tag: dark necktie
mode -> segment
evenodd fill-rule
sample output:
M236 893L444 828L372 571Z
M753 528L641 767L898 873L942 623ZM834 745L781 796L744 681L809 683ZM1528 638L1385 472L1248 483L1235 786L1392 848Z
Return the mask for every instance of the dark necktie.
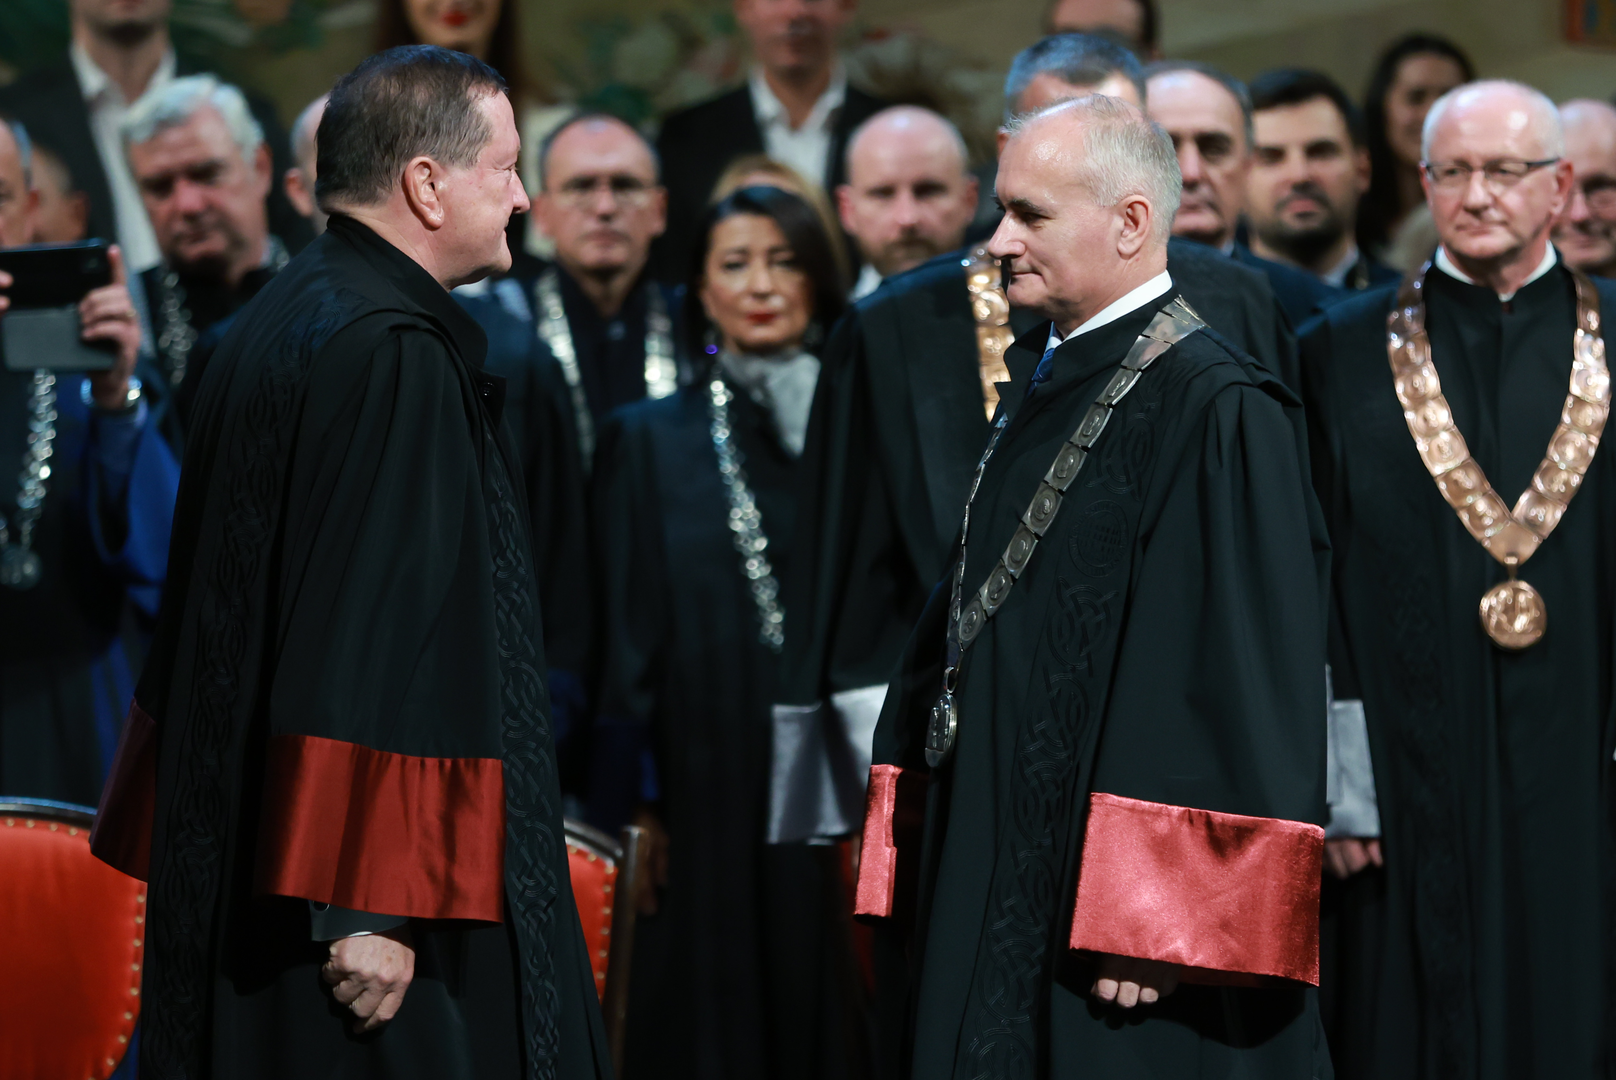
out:
M1027 389L1027 397L1031 396L1038 386L1050 379L1053 365L1052 361L1053 355L1062 342L1057 341L1048 346L1033 374Z

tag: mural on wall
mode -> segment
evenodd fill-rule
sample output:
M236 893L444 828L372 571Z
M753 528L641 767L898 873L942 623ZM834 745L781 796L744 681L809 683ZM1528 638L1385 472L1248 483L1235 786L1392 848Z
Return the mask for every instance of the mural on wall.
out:
M1616 47L1616 0L1565 0L1566 18L1565 24L1567 40L1572 43Z

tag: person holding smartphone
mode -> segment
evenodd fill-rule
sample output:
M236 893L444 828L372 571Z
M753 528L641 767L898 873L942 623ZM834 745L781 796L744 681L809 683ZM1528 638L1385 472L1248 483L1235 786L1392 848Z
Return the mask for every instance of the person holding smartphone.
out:
M137 375L140 335L118 246L106 250L111 282L87 289L77 306L82 340L103 347L111 364L94 373L57 369L67 351L40 350L37 355L7 355L0 371L0 792L93 805L112 759L143 653L144 624L154 617L166 566L169 523L177 489L178 466L167 445L155 432L143 382ZM26 132L20 124L0 123L0 257L33 239L37 204ZM17 252L15 274L0 270L0 328L4 325L29 260Z

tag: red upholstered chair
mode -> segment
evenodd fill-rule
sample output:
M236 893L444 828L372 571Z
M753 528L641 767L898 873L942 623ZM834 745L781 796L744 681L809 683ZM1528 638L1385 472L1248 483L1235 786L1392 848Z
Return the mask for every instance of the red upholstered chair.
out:
M621 843L613 841L607 834L570 818L564 822L572 886L601 1002L616 1074L621 1080L629 977L636 915L635 899L643 871L645 829L630 825L623 830Z
M0 797L0 1016L0 1077L36 1080L107 1080L124 1057L137 1024L145 929L145 884L120 873L91 855L88 840L95 811L67 804Z

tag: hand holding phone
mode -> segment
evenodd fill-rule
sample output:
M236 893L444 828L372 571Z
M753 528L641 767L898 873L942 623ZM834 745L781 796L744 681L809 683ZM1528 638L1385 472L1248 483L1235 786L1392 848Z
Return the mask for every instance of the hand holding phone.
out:
M117 367L129 334L112 326L124 309L135 334L134 345L138 351L138 330L123 277L121 255L114 270L112 249L99 240L79 244L47 245L0 249L0 291L0 348L7 370L103 371ZM95 297L88 312L80 306ZM92 328L85 320L88 314L97 325ZM118 290L117 296L102 290Z

